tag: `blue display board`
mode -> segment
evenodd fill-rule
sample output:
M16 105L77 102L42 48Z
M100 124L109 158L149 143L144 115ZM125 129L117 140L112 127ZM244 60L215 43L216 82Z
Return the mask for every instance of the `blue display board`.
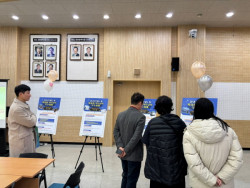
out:
M36 126L38 127L38 132L41 133L47 134L51 134L55 135L56 133L57 124L59 111L60 107L61 98L56 98L40 97L39 100L38 104L37 117L37 122Z
M192 121L193 119L193 115L195 104L195 102L200 98L183 98L182 102L181 113L181 119L187 124L185 125L189 125ZM217 107L218 99L216 98L207 98L213 103L214 107L214 114L217 115Z
M80 131L79 135L82 136L90 136L103 137L104 135L105 124L106 120L106 116L108 105L108 99L104 98L85 98L85 102L84 103L82 119Z

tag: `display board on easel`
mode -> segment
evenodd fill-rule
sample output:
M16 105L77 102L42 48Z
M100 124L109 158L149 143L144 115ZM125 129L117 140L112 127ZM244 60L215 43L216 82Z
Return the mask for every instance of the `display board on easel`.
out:
M102 170L104 173L104 169L102 159L102 155L101 151L99 138L104 136L107 109L108 105L108 99L102 98L85 98L85 101L83 111L81 126L79 135L81 136L85 136L85 140L84 140L82 148L81 148L79 156L77 161L75 167L76 168L82 153L85 144L88 137L95 137L96 162L97 160L97 146L98 144L100 158L101 160Z
M54 98L40 97L38 105L37 116L37 121L36 125L38 128L38 132L44 134L51 134L55 135L56 133L57 124L61 98Z
M103 138L104 136L105 124L106 120L106 116L108 104L108 99L102 98L85 98L85 101L83 111L81 126L79 135L82 136L90 136L99 137Z
M56 133L57 124L58 120L58 116L60 107L61 98L56 98L40 97L39 100L38 104L37 117L37 121L36 125L38 128L38 132L41 136L41 134L46 134L50 137L51 143L51 145L52 157L55 158L55 153L54 148L53 139L52 135L55 135ZM53 161L53 165L55 168L55 164Z

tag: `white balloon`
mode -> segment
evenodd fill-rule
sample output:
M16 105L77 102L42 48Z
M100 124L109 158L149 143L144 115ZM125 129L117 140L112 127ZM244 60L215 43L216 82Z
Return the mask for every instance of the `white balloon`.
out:
M53 82L51 82L48 78L44 83L44 87L46 91L50 92L53 88Z
M205 75L201 77L198 79L199 88L200 87L203 92L207 91L212 85L213 83L212 77L208 75Z

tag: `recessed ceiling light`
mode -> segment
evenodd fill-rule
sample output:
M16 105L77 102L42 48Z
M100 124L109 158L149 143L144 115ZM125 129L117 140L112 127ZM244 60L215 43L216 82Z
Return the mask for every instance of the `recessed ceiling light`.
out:
M13 14L12 19L17 20L19 20L19 17L15 15L14 16Z
M227 17L232 17L234 14L234 12L229 12L227 13L226 14Z
M173 13L169 12L171 13L166 14L167 19L168 18L171 18L173 15Z
M75 14L73 15L73 19L77 20L78 18L79 20L79 16Z
M48 20L50 18L46 15L42 15L42 17L44 20Z
M139 13L135 15L136 20L137 19L140 19L141 17L141 13L140 15Z
M109 15L106 14L102 17L107 20L108 19L110 18Z

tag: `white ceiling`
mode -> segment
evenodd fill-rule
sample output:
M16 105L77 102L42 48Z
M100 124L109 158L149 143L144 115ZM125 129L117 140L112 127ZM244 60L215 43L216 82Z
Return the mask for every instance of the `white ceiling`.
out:
M0 26L38 27L73 28L91 28L114 27L132 27L165 26L171 26L197 24L202 24L211 27L233 27L250 26L250 0L22 0L3 2L0 1ZM224 14L230 11L234 11L235 15L231 18L227 18ZM175 13L171 19L166 18L165 15L169 12ZM139 21L134 18L136 13L141 13L142 17ZM41 18L42 13L49 16L49 20L46 21ZM103 20L103 14L110 14L110 20ZM74 14L78 14L80 18L79 20L73 20L72 15ZM17 21L13 20L10 16L16 15L21 18ZM200 13L204 14L201 18L196 16Z

